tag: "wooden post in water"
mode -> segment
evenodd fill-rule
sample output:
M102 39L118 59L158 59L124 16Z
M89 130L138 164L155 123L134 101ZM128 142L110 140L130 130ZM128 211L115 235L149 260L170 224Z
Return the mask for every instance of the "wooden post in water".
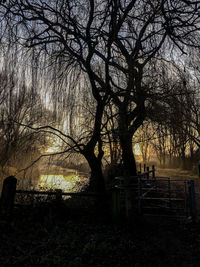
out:
M17 179L13 176L8 176L10 177L5 178L3 184L2 192L0 202L0 214L7 219L11 218L14 206L14 202L15 198L16 190Z

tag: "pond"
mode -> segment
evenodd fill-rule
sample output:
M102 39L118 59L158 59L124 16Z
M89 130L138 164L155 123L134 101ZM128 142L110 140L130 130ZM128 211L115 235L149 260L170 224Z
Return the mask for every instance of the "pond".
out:
M41 174L38 182L37 189L42 190L51 190L60 189L64 191L65 192L78 192L82 190L88 183L88 178L82 176L78 174L62 175L64 174Z

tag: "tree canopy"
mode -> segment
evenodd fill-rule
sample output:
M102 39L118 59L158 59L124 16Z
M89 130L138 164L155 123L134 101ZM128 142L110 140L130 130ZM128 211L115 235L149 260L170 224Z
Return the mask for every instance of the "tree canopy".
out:
M95 117L92 134L86 144L79 148L80 152L87 158L95 180L102 181L101 162L103 155L101 135L102 118L105 108L110 101L115 105L118 127L117 131L122 151L122 159L126 172L130 175L136 175L136 167L132 145L132 139L134 134L149 114L152 106L163 97L160 80L162 73L160 69L160 62L177 60L183 55L187 53L187 47L199 48L199 31L200 19L199 15L200 1L178 0L93 0L80 1L74 0L47 0L9 0L1 2L1 13L4 18L2 22L2 28L8 28L12 33L13 38L29 49L36 47L40 51L44 52L66 69L78 69L85 74L90 85L89 89L96 101L95 112ZM102 182L97 185L103 189Z

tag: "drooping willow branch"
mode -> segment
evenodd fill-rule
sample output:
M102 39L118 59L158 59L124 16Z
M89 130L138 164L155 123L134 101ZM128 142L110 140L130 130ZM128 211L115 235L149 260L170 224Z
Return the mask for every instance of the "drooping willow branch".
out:
M54 127L49 125L37 127L35 127L13 120L13 122L21 126L26 127L32 130L36 131L49 133L54 135L61 139L64 143L70 146L72 146L71 145L63 139L66 138L74 143L74 147L78 148L79 152L82 152L82 148L80 147L84 147L84 144L80 144L76 141L70 136L65 134L60 130ZM52 130L53 131L45 130L48 129ZM80 140L79 140L80 142L83 138ZM63 137L65 138L62 138Z
M73 147L71 147L63 151L59 152L44 154L40 155L39 157L26 167L22 169L21 169L15 173L17 174L21 172L26 171L34 165L42 158L46 157L55 156L63 154L68 153L72 150L73 150Z

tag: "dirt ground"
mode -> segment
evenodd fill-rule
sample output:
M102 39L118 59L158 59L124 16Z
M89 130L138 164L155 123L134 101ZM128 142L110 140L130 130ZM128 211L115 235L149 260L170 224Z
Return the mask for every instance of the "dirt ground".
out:
M175 179L191 180L195 180L195 183L199 184L200 183L200 179L197 174L192 173L191 171L178 169L172 169L164 168L166 169L156 168L156 176L161 176L170 178Z

